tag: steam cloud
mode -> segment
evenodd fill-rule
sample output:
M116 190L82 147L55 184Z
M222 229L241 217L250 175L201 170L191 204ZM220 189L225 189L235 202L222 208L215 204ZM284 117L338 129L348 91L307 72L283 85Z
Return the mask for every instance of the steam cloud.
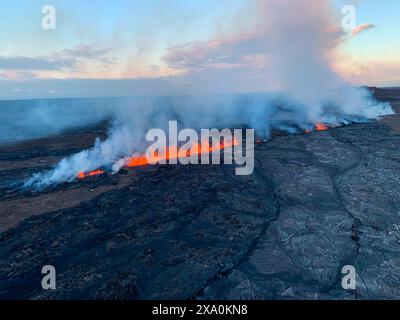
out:
M64 159L52 170L36 174L24 184L28 187L44 187L50 184L73 180L79 171L88 171L103 167L111 168L116 172L124 163L124 158L144 150L143 140L148 129L153 128L166 128L168 120L178 120L183 127L201 128L243 124L256 129L259 133L268 136L273 128L283 129L291 131L310 129L314 123L323 122L332 125L336 125L353 121L363 121L394 113L390 106L373 100L367 89L355 88L343 81L330 65L337 51L344 38L328 0L258 0L256 4L257 15L256 30L247 34L238 34L236 45L231 43L229 55L237 57L243 53L243 45L255 44L258 51L253 54L263 54L268 66L257 69L267 73L269 77L278 83L284 93L277 95L259 94L232 96L174 97L161 99L153 98L129 99L113 108L114 121L106 141L97 141L92 149L81 152ZM186 74L183 79L193 82L201 76L207 75L214 80L215 86L226 78L226 63L223 68L216 69L215 65L207 69ZM186 63L192 58L196 63L200 55L198 51L193 58L184 51ZM265 92L270 91L267 82L263 88ZM169 62L175 58L173 54L168 56ZM214 54L220 48L213 46Z
M111 117L113 113L113 109L107 100L101 99L61 99L57 100L42 100L0 101L0 119L1 123L0 130L0 143L4 144L52 135L71 129L85 126L97 123Z

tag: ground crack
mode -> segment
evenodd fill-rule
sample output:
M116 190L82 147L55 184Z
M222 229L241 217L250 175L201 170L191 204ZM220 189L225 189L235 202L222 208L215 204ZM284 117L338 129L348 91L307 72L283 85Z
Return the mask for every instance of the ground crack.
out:
M189 299L195 300L204 296L204 290L212 285L216 282L221 279L229 276L232 272L240 267L248 258L255 250L260 240L266 233L269 227L273 222L278 220L280 215L281 205L278 197L275 192L274 187L272 181L263 175L258 169L254 169L254 173L263 181L266 183L264 189L272 195L273 201L275 205L275 211L273 219L269 219L264 222L258 235L254 238L252 242L246 251L238 260L233 266L227 269L219 271L215 274L208 280L204 286L197 290Z

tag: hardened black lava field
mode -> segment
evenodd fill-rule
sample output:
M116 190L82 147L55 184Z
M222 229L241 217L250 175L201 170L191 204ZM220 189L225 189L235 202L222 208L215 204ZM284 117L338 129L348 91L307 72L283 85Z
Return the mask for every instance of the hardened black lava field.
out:
M255 172L249 176L236 176L232 165L174 165L141 167L123 170L115 175L105 174L35 192L15 191L9 184L42 169L49 168L65 156L91 146L96 136L106 135L105 126L66 134L0 147L0 299L193 299L390 299L400 297L400 118L395 114L376 122L349 125L309 134L281 135L255 145ZM57 270L57 291L43 291L40 285L42 265L53 264ZM353 292L341 288L341 268L347 264L355 266L360 281ZM374 90L378 100L390 101L395 110L399 112L400 90Z

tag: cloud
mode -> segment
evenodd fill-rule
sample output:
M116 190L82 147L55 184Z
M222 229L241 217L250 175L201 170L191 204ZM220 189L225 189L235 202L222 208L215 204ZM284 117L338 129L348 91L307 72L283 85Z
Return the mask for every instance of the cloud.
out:
M343 76L347 80L357 85L384 86L400 86L400 61L391 60L373 59L360 61L359 59L349 57L346 62L338 60L337 69Z
M249 34L231 38L214 40L206 42L185 44L185 45L171 47L163 58L163 62L167 64L170 68L187 71L198 71L208 69L226 69L246 67L264 67L267 61L266 49L264 44L259 41L257 34Z
M105 64L116 64L116 59L112 57L108 57L109 53L113 50L109 47L105 48L97 48L97 49L85 44L81 44L71 49L65 49L58 54L60 61L69 61L74 65L80 60L87 60L93 62L99 62Z
M35 75L33 73L25 71L5 70L4 72L0 72L0 79L3 80L25 80L34 79L35 77Z
M20 56L12 56L10 57L0 57L0 69L5 70L58 70L61 66L59 61L55 61L49 58L36 58Z
M253 88L257 90L267 91L281 89L287 87L294 87L294 83L299 87L299 91L305 92L306 87L333 76L332 72L328 66L336 49L345 40L345 33L340 29L339 25L331 11L330 2L326 0L281 0L276 3L271 0L257 0L253 17L254 27L251 31L244 31L236 30L236 35L214 39L207 42L191 43L184 45L171 47L163 58L163 62L170 68L178 70L186 75L186 80L192 80L195 87L200 80L210 79L208 88L213 90L217 88L223 90L231 88L242 90ZM323 74L317 72L315 66L320 66L319 70L323 70ZM294 75L293 70L299 70ZM300 76L301 80L297 81Z
M325 66L338 66L338 60L349 61L349 59L339 59L340 45L346 41L359 34L376 27L373 23L360 24L352 31L351 38L344 33L331 9L329 1L321 0L296 1L282 0L274 4L272 0L257 0L257 10L254 20L258 20L254 32L238 32L233 36L219 38L209 41L194 43L170 47L162 61L170 68L178 70L185 75L186 82L199 83L203 84L207 78L214 88L223 89L222 87L244 90L252 86L258 90L275 90L292 84L298 75L292 72L297 69L299 75L307 75L303 81L298 81L295 87L310 86L313 82L318 83L324 82L333 75L337 68L331 70ZM352 67L353 63L346 67L340 66L339 71L347 79L357 84L384 84L386 79L398 79L398 68L391 69L377 62L376 67L368 69ZM319 70L325 70L325 74L314 73L316 64L322 66ZM279 18L269 14L272 10ZM308 91L303 87L302 92Z
M181 94L251 92L283 90L287 87L297 87L300 94L316 83L322 83L332 75L330 68L326 67L337 63L336 50L343 41L352 41L352 36L344 33L332 9L331 2L327 0L252 0L251 13L247 24L247 15L240 11L229 33L216 32L216 38L208 41L183 43L169 47L160 61L149 57L154 53L152 46L154 39L147 39L151 45L139 46L140 55L135 55L128 58L122 54L117 61L111 47L93 46L82 44L40 57L0 57L0 79L9 79L7 86L16 85L17 80L28 97L48 96L49 89L57 88L52 96L105 96L145 94ZM362 24L354 29L353 36L374 27L373 24ZM321 65L325 73L321 74L314 71L314 65ZM362 80L363 69L350 72ZM0 96L14 95L0 86ZM376 78L376 84L382 83L381 78ZM25 76L26 84L20 84ZM389 72L384 68L381 74ZM398 74L390 77L398 79ZM347 63L348 59L340 59ZM345 79L354 79L349 76Z
M373 24L369 23L366 23L359 25L355 27L352 31L352 36L355 36L361 33L370 29L376 28L377 27Z
M116 59L109 56L109 55L112 50L111 48L94 48L84 43L73 48L59 51L46 56L38 57L30 57L17 55L15 56L6 56L0 57L0 70L4 71L1 75L3 78L14 79L22 77L24 75L31 75L27 78L31 78L36 73L51 71L71 71L79 68L82 63L92 63L106 65L116 64Z

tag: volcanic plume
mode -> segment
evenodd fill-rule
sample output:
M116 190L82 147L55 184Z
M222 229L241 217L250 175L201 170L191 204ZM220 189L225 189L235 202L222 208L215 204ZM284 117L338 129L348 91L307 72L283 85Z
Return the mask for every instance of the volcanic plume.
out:
M133 98L127 102L114 108L112 125L107 139L103 141L97 140L93 148L83 151L64 159L52 170L36 174L26 182L25 186L43 187L50 184L74 180L79 173L91 172L100 168L111 168L115 171L129 163L126 159L143 154L145 149L144 138L147 131L152 128L165 128L169 120L177 120L181 126L198 129L203 128L224 127L231 128L239 124L256 129L260 135L267 137L274 128L291 132L313 130L324 130L327 126L359 121L367 121L393 112L390 106L373 100L368 90L351 86L341 79L331 66L336 53L344 37L343 33L328 0L259 0L254 7L256 19L255 30L232 37L229 43L229 50L224 50L228 42L225 38L215 42L213 46L206 45L192 46L169 54L166 61L170 63L179 60L179 65L194 65L193 61L198 62L201 47L206 50L203 54L207 61L223 52L225 59L240 57L239 61L244 61L246 57L262 55L268 63L256 70L266 73L276 81L283 90L277 95L259 94L234 96L180 97L137 99ZM227 78L223 68L217 69L214 63L209 69L205 68L189 70L182 76L182 80L194 82L199 76L213 79L216 86ZM271 91L266 83L263 91L267 92Z

